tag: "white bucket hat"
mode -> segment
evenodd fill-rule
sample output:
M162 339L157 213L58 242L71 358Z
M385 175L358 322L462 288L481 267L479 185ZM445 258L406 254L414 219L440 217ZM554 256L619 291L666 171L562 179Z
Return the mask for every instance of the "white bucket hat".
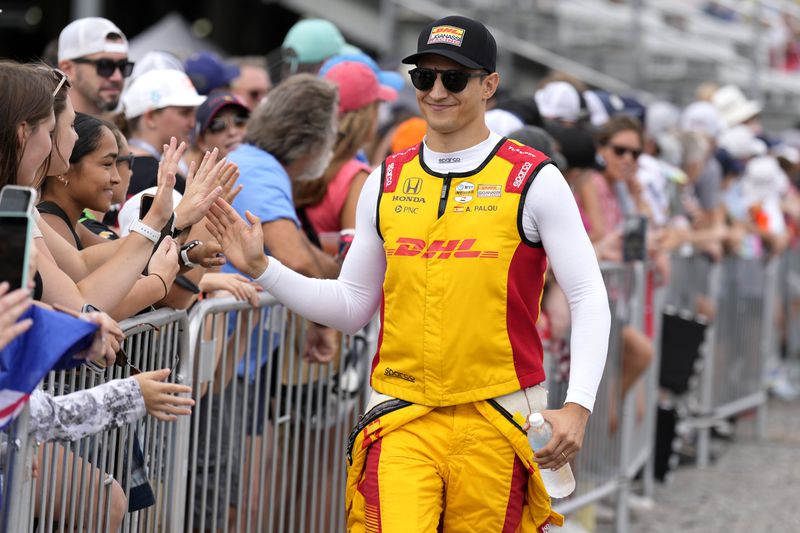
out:
M730 127L746 122L761 112L762 108L761 104L753 100L749 100L739 88L733 85L727 85L718 89L714 94L712 98L712 102L719 112L726 124Z

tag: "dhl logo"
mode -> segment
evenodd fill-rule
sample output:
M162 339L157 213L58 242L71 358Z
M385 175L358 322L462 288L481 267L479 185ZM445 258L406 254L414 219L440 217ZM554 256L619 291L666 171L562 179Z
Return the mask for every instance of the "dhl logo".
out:
M397 238L397 248L386 248L387 256L402 256L411 257L418 256L425 259L474 258L483 258L494 259L499 258L499 251L484 251L472 249L478 239L435 240L428 244L423 239L405 238Z

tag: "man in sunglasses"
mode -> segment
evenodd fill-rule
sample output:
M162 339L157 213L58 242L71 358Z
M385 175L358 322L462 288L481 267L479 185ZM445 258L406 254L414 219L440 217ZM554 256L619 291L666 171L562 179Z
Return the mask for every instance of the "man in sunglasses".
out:
M576 457L604 368L610 324L608 301L598 264L571 192L560 172L544 154L491 132L485 124L486 103L498 88L495 39L480 22L453 15L428 24L419 35L417 52L403 61L417 66L410 75L428 132L422 143L388 157L366 180L357 209L356 234L338 280L313 280L299 275L263 253L259 220L248 213L249 226L225 202L217 202L209 216L229 263L250 275L281 302L312 321L347 331L357 331L379 310L382 324L371 374L372 395L366 412L349 438L347 496L348 531L546 531L550 524L561 525L564 518L553 510L536 467L557 469ZM547 411L542 343L535 328L548 261L569 301L572 321L570 385L563 408ZM534 456L525 434L527 415L540 411L553 426L553 439Z
M72 83L71 99L76 111L96 116L100 116L116 109L122 92L124 79L131 74L134 64L128 60L128 41L120 29L113 23L105 18L89 17L76 20L65 27L59 36L58 55L59 68L68 75Z

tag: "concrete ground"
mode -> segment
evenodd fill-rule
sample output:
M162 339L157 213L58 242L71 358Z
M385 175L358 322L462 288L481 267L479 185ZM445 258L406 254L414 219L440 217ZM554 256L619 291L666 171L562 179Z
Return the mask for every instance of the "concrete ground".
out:
M657 485L654 506L648 510L637 509L632 515L630 533L748 533L759 532L782 533L800 533L800 401L788 402L771 400L769 404L766 440L760 442L756 439L752 419L745 418L738 423L732 441L715 441L712 449L717 457L709 468L703 469L690 465L680 466L668 484ZM603 508L596 512L598 533L616 533L611 519L602 520Z

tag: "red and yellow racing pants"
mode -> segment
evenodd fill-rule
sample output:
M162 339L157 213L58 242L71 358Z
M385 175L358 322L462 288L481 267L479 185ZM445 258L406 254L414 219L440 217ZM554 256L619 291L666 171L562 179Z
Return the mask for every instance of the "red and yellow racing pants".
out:
M439 408L425 407L393 398L376 406L367 413L351 435L348 452L349 467L346 493L348 533L380 532L390 533L445 532L497 532L546 531L547 524L562 525L563 517L552 510L526 437L518 423L498 404L492 400Z

